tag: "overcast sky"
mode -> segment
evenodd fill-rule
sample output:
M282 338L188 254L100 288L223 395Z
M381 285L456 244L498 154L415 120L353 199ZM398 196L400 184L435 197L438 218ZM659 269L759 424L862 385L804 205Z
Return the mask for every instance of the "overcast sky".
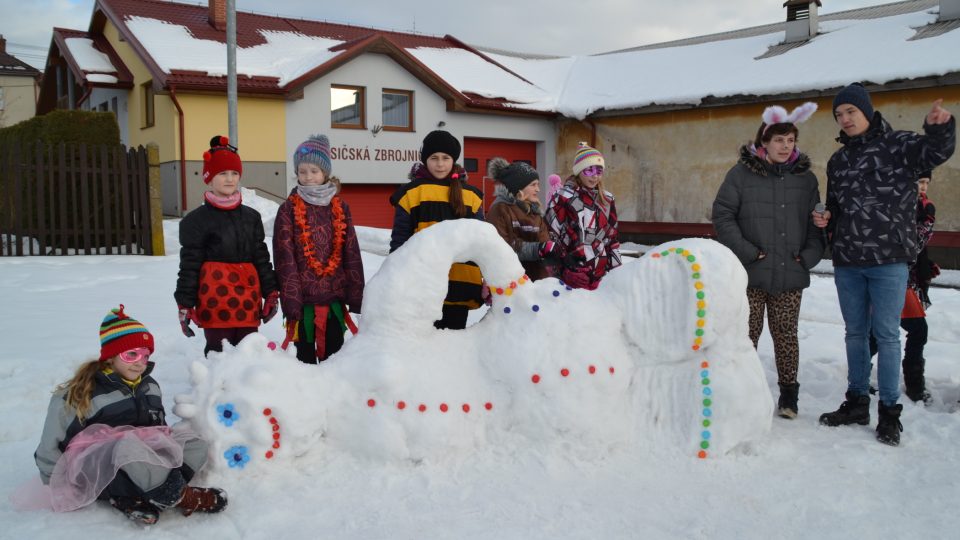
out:
M782 0L485 0L478 2L411 0L357 0L349 2L306 0L236 0L237 10L318 20L437 35L450 34L470 44L534 53L565 55L589 54L778 22L786 18ZM87 30L95 0L0 0L0 33L6 38L8 52L39 68L44 64L53 26ZM892 2L885 0L822 0L821 14ZM206 5L204 1L187 2Z

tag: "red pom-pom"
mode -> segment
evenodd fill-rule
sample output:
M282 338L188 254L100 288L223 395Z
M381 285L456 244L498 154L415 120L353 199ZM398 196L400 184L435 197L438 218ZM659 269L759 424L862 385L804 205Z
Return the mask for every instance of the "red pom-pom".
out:
M451 175L452 180L453 179L457 179L459 178L459 174L457 173L455 173Z
M569 371L567 368L563 368L560 372L563 377L567 377L569 375Z
M269 416L273 413L272 412L270 408L266 408L262 411L265 416Z
M227 146L229 143L229 138L226 136L220 136L219 143L220 141L220 146Z
M484 404L486 405L485 406L486 410L491 410L493 407L492 403L488 402Z
M274 449L278 449L280 448L280 444L277 440L277 442L274 442L272 446Z
M279 440L280 438L280 434L278 433L273 433L273 436L272 436L274 440Z
M470 409L470 408L469 404L463 404L462 407L463 412L465 413L469 413Z
M400 411L401 410L405 409L406 405L406 403L402 400L397 403L397 407Z
M425 412L427 408L425 404L420 404L418 408L419 411L421 412Z
M274 455L272 451L267 451L265 454L266 459L272 459L273 455Z
M368 399L367 403L368 407L374 407L376 404L375 400L373 399Z
M535 384L539 383L540 379L540 377L538 374L534 374L531 378L532 382Z
M205 151L202 156L204 161L207 162L209 162L211 158L211 155L209 151Z
M442 413L443 411L444 413L448 411L448 407L447 404L443 403L439 407Z

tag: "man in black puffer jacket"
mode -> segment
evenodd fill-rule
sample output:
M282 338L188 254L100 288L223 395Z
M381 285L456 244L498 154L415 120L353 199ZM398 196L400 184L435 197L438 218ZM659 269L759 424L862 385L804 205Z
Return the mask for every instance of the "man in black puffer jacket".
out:
M879 393L877 439L885 444L898 445L901 431L899 396L900 346L899 323L907 286L907 266L917 255L916 207L918 195L918 172L937 167L952 156L956 140L955 118L936 101L925 119L923 135L906 131L896 131L874 110L868 92L857 83L845 87L834 99L834 116L842 130L838 139L844 146L833 154L828 163L827 210L813 215L817 226L826 227L830 237L839 302L846 329L845 337L848 372L846 399L837 411L823 414L819 421L825 425L869 424L869 394L870 359L868 341L871 330L879 344L878 379Z

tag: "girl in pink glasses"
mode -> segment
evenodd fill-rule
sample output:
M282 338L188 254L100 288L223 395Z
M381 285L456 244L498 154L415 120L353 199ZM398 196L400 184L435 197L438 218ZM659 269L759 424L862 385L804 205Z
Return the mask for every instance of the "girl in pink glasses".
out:
M100 328L101 357L84 363L72 378L54 391L35 458L43 483L50 486L51 504L55 511L76 510L98 500L106 500L130 519L143 524L155 524L161 510L177 506L185 516L195 512L219 512L227 505L226 493L219 489L194 487L186 485L206 461L207 444L190 430L167 426L159 384L150 376L155 364L149 360L154 350L154 338L141 323L125 314L122 304L104 318Z
M545 218L549 227L551 240L557 243L561 261L560 278L568 285L574 288L596 289L605 274L621 264L617 225L617 214L613 195L603 189L604 156L598 151L581 141L574 159L573 173L549 203Z

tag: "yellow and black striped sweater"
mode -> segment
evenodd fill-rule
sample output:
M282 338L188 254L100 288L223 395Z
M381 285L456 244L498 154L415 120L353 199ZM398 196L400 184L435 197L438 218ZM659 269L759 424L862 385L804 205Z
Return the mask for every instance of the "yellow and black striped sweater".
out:
M483 220L482 191L466 183L467 175L459 165L455 167L450 178L439 180L433 178L422 163L415 163L410 174L410 182L399 187L390 199L391 204L396 208L391 236L390 251L394 251L402 245L414 234L441 221L457 219L449 202L450 181L461 181L463 201L467 209L466 218ZM445 305L460 305L474 310L482 305L480 294L482 274L474 262L454 263L450 268L448 292L444 302Z

